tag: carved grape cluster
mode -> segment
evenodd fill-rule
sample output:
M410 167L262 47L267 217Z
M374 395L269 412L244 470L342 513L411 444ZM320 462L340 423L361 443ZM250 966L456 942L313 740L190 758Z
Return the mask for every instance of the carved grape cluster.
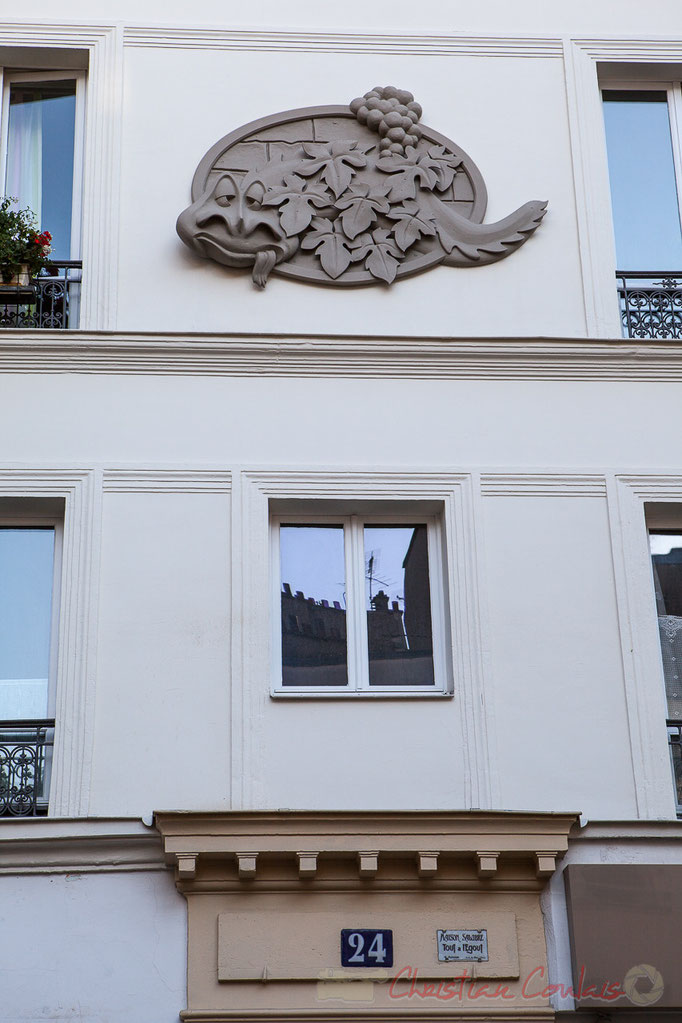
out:
M385 154L403 155L407 146L416 147L421 135L421 128L418 123L422 113L421 105L414 101L413 93L391 86L375 88L351 102L350 108L359 122L381 135L380 149Z

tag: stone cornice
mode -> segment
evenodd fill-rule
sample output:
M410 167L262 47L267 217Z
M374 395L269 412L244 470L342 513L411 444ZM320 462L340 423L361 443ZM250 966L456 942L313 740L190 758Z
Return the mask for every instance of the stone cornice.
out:
M28 819L5 819L0 822L0 874L72 873L165 870L161 844L157 833L136 819L105 819L32 818Z
M176 878L183 890L197 886L219 887L261 880L266 883L312 882L352 888L373 881L413 887L425 880L451 883L455 874L465 887L477 887L482 883L499 880L508 885L549 877L568 848L568 833L577 820L576 814L530 814L509 812L469 811L352 812L344 811L279 811L271 812L199 813L156 812L154 821L163 839L166 861L176 866Z
M91 373L145 375L276 376L425 379L547 379L641 381L676 381L682 379L682 344L675 342L639 344L631 341L548 338L462 338L349 336L173 334L3 330L0 334L0 373Z

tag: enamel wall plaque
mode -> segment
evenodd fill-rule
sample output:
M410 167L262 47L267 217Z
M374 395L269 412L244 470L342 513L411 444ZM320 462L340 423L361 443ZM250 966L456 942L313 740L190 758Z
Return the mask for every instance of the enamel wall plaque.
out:
M264 287L271 273L309 283L349 286L390 283L441 264L454 267L480 266L502 259L520 247L538 229L548 203L532 200L496 224L482 224L488 199L482 176L471 158L451 140L420 123L422 109L409 92L389 86L375 88L347 106L321 106L288 111L252 122L219 140L200 161L192 181L192 204L178 216L177 231L183 241L198 255L229 267L250 269L255 285Z

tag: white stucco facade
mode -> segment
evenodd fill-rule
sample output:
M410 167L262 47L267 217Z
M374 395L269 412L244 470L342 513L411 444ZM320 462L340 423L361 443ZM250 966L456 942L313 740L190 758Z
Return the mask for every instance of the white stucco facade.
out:
M565 862L681 862L666 727L666 706L645 515L647 505L667 503L682 527L682 350L678 342L622 339L600 83L682 81L682 17L676 0L548 5L533 0L329 5L300 0L237 5L122 0L108 11L74 0L0 13L0 67L88 69L83 151L82 302L79 330L0 329L0 499L64 500L56 679L55 748L47 819L0 821L0 926L11 938L0 962L2 1022L170 1023L186 1005L187 911L157 837L147 841L154 813L223 814L258 811L467 811L578 814L598 830L570 841ZM468 270L441 266L390 285L334 289L272 276L261 292L247 274L195 257L174 231L200 157L221 137L252 120L299 107L348 103L380 81L411 90L424 109L423 122L459 144L479 166L488 190L487 222L498 221L531 199L550 202L537 233L505 260ZM449 693L393 698L283 698L272 693L273 627L269 513L311 506L410 511L416 501L426 504L442 525L442 603ZM563 880L557 871L542 894L549 977L568 984L571 967ZM546 1012L574 1010L572 999L555 999Z

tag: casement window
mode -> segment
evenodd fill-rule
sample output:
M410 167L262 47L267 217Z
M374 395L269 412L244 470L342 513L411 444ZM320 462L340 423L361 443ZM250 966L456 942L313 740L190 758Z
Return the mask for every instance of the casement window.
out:
M19 209L30 208L35 215L40 231L50 231L52 269L32 285L36 292L33 302L10 302L2 321L2 326L77 327L80 297L81 263L81 210L85 98L85 71L54 71L30 72L5 69L2 75L2 118L0 156L1 195L16 198Z
M439 516L411 514L407 511L385 515L280 515L272 517L273 619L276 627L273 645L273 691L274 695L381 696L444 695L450 691L445 644L445 613L442 526Z
M41 229L48 229L52 236L52 254L55 260L74 260L80 258L80 237L83 127L85 76L83 72L22 72L5 70L3 77L2 154L3 194L17 198L21 209L28 206L35 213Z
M55 501L40 502L16 500L0 502L0 816L24 816L47 813L55 711L55 684L58 607L56 583L60 575L62 529L60 512Z
M610 85L602 94L617 267L617 277L624 336L680 339L682 335L682 208L682 89L679 83L644 82L622 88Z

